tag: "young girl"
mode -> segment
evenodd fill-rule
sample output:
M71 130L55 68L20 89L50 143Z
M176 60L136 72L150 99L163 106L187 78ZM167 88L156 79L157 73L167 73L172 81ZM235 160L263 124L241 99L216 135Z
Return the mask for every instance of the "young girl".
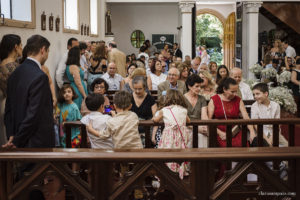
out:
M59 102L58 106L60 110L60 125L61 130L60 131L60 135L61 145L66 148L66 140L65 142L66 135L62 128L64 122L69 121L74 121L79 120L81 119L81 115L77 105L72 101L77 98L77 96L70 84L67 85L63 85L59 92L58 101ZM80 129L78 128L72 128L71 133L72 133L71 138L72 148L74 148L79 147L81 140Z
M179 91L175 90L168 90L166 96L164 104L164 108L160 109L158 116L155 116L153 119L154 122L158 122L163 119L165 126L160 140L157 148L176 149L181 149L192 148L192 134L186 126L186 122L191 121L187 115L187 105L183 96ZM180 165L177 163L167 163L167 166L174 172L178 172L181 179L183 179L183 176L188 176L189 167L189 163L185 162Z

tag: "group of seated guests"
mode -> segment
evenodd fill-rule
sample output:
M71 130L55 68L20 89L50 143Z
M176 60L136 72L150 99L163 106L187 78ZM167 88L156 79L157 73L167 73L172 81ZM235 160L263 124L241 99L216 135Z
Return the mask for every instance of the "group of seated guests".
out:
M119 74L120 63L117 59L124 57L121 51L117 50L115 43L110 43L108 48L102 41L94 47L88 42L79 42L74 37L68 40L68 52L62 58L56 72L56 79L59 89L57 101L53 83L48 71L49 83L52 89L53 104L59 117L60 131L60 146L66 147L65 134L63 126L64 122L81 120L87 128L90 143L92 148L101 148L136 149L143 148L145 137L143 128L138 126L140 120L164 121L164 127L153 127L152 134L152 142L158 148L192 148L192 128L185 125L192 119L236 119L240 118L249 119L243 100L255 99L256 101L251 108L251 118L257 119L274 118L280 118L280 108L278 104L268 99L268 85L261 83L255 85L252 92L248 85L242 81L242 70L238 68L229 69L224 65L217 66L213 61L206 65L201 65L201 57L196 57L190 61L186 58L183 63L181 57L171 56L167 59L163 54L166 48L156 57L149 57L146 65L138 66L133 59L125 65L127 72L127 77ZM26 54L22 48L20 37L11 34L3 37L0 47L1 57L1 90L5 96L7 78L14 70L18 66L17 57ZM175 172L179 172L181 178L188 174L186 163L168 163L169 168ZM199 147L207 147L207 141L208 131L206 126L199 126ZM226 147L226 126L219 125L217 130L219 146ZM232 147L241 147L241 130L238 126L233 128ZM72 147L79 147L81 140L80 130L72 127ZM272 146L272 126L264 125L264 138L268 144ZM249 125L249 145L255 140L257 127ZM107 96L107 92L111 90L116 92L111 103ZM287 146L287 140L280 134L280 145ZM157 90L157 102L151 94L151 90ZM9 43L5 54L3 49L7 39ZM144 55L150 45L141 50ZM116 57L109 62L108 57ZM115 52L115 55L108 55Z

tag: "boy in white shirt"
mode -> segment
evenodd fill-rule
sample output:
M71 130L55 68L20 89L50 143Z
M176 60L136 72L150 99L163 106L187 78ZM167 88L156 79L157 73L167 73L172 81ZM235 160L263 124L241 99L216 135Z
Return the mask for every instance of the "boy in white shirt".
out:
M89 95L88 95L85 101L87 108L92 112L81 119L81 122L87 126L90 125L96 130L98 131L102 131L106 129L106 122L111 119L111 116L103 114L104 112L104 99L103 95L94 93ZM113 144L111 136L107 139L102 139L94 135L89 132L87 132L91 145L92 148L101 149L113 149Z
M256 102L252 104L251 109L251 119L279 119L280 117L280 108L279 104L273 101L270 101L268 97L269 93L269 90L267 84L263 83L257 83L253 88L253 92ZM272 125L265 125L263 126L264 138L269 144L271 146L273 142L272 140L273 138L273 129ZM279 146L288 146L288 143L286 139L282 136L281 132L279 132ZM255 126L256 131L257 130L257 126Z

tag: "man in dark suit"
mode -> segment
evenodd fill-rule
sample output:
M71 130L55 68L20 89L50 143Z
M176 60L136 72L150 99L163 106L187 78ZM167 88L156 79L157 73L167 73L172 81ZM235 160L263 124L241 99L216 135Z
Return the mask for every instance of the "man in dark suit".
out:
M179 48L178 43L174 43L173 45L173 49L175 57L180 57L182 60L182 52Z
M47 148L54 147L55 141L53 115L53 106L48 76L41 70L41 65L44 64L48 57L50 43L47 39L39 35L33 35L28 39L23 51L24 51L23 55L27 55L27 57L23 63L15 70L8 80L6 105L5 114L5 121L6 129L9 140L7 144L3 145L4 147L31 148Z

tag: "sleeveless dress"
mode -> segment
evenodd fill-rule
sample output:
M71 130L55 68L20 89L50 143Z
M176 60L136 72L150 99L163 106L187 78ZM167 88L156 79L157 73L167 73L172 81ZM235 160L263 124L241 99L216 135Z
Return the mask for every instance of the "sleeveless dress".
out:
M291 82L293 94L295 96L300 96L300 91L299 93L300 88L299 85L297 85ZM299 82L300 80L300 71L296 69L293 69L293 72L294 70L297 74L297 77L296 77Z
M158 146L159 149L181 149L192 148L192 132L186 126L187 109L177 105L172 105L162 109L163 115L163 119L165 126L160 140ZM181 179L189 174L190 166L189 162L184 162L179 165L178 163L165 163L173 172L178 172ZM180 130L176 124L178 123ZM176 122L173 116L175 116Z
M240 110L239 109L241 97L236 96L230 101L223 101L224 106L227 117L227 119L234 119L238 119L239 117ZM214 119L226 120L225 116L221 100L219 95L215 95L211 97L213 101L215 109L214 112ZM242 136L241 131L240 132L236 134L236 136L232 138L232 147L240 147L242 146L241 137ZM218 145L221 147L226 147L226 140L222 140L218 135L217 137ZM217 128L222 131L226 132L226 126L220 124Z
M79 91L79 90L76 85L74 81L74 79L71 73L70 72L69 65L67 65L66 70L66 74L70 82L70 84L74 90L75 92L78 96L79 97L73 100L76 105L77 105L79 110L81 109L82 101L83 101L83 97ZM87 88L84 82L84 72L79 66L80 71L80 75L81 83L83 87L86 94L87 95L88 93Z

